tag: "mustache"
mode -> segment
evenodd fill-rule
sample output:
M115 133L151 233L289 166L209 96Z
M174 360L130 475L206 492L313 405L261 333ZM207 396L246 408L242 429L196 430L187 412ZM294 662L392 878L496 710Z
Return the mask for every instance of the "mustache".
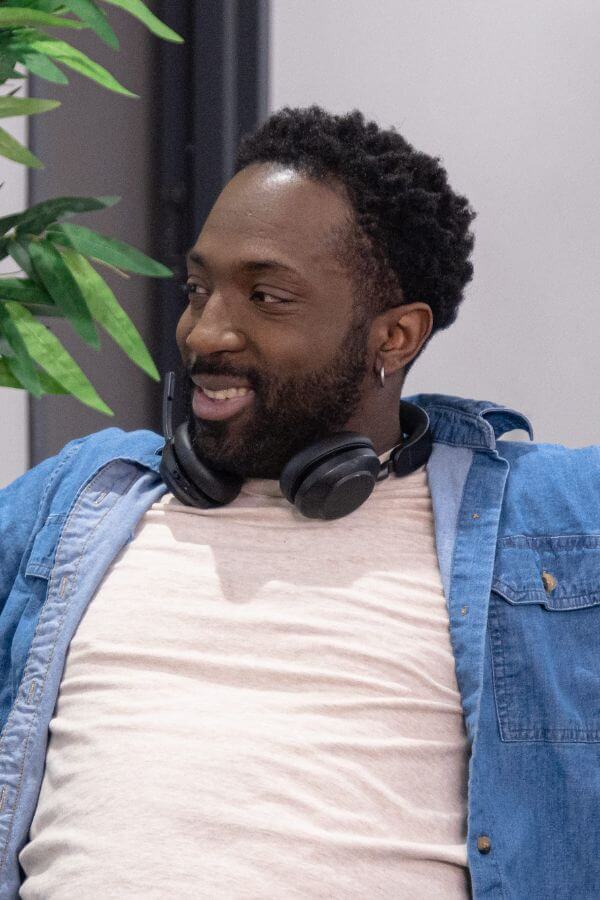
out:
M196 362L191 366L185 368L186 376L191 383L192 377L206 375L229 376L235 378L244 379L248 380L253 387L261 383L262 379L255 371L249 370L242 370L227 364L220 364L207 362Z

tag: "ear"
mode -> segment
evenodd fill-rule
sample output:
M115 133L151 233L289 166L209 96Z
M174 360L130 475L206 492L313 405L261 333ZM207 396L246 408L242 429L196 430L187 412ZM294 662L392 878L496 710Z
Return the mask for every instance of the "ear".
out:
M390 375L404 368L418 353L430 334L433 326L433 317L431 307L422 301L401 305L385 312L375 319L371 333L375 344L377 371L383 364L386 375Z

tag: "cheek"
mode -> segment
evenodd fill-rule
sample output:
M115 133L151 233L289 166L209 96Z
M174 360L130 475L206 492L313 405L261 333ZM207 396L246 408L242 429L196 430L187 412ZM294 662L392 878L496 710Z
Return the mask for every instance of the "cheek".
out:
M295 375L302 376L314 369L322 369L324 356L321 348L316 341L308 341L303 337L287 335L285 339L274 342L269 346L264 346L260 349L261 363L265 370L269 370L276 376L290 377Z
M189 306L181 316L176 327L175 338L180 351L183 355L185 340L191 329L191 320Z
M277 361L288 370L295 369L306 372L322 368L338 350L339 334L334 325L325 323L316 326L311 323L305 327L290 327L263 344L265 355L268 353L273 362Z

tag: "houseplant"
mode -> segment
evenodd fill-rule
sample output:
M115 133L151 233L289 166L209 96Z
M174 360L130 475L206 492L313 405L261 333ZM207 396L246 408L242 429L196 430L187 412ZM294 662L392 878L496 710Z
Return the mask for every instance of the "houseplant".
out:
M164 278L172 276L171 270L129 245L67 220L79 213L103 209L120 201L118 196L86 197L69 196L50 199L20 212L0 218L0 260L10 256L26 277L0 276L0 385L26 389L35 397L57 393L70 394L83 403L106 414L113 415L77 363L40 318L63 316L88 345L99 350L97 325L101 326L134 362L156 381L161 377L138 332L96 267L105 266L126 278L131 273ZM48 33L46 28L91 29L109 46L117 51L120 44L103 7L118 7L141 21L151 32L168 41L182 42L182 38L157 18L141 0L0 0L0 118L45 113L60 105L59 101L17 96L21 85L2 93L2 84L27 78L28 72L53 83L69 84L63 67L76 71L106 89L131 97L137 96L119 83L109 72L71 44ZM43 163L0 126L0 155L28 167L43 167Z

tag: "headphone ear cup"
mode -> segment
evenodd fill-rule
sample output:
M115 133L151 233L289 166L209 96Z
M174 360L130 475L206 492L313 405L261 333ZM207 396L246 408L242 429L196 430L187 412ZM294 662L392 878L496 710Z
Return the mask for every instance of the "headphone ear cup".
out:
M280 478L280 487L289 502L293 503L301 514L310 518L333 519L342 517L354 511L369 497L376 483L381 466L370 439L351 432L341 432L309 446L294 456L283 469Z
M196 454L192 446L187 421L178 426L171 443L165 447L161 464L161 473L167 484L181 502L201 508L212 508L230 503L238 496L244 480L236 475L209 468ZM169 480L163 474L163 463L168 470Z

